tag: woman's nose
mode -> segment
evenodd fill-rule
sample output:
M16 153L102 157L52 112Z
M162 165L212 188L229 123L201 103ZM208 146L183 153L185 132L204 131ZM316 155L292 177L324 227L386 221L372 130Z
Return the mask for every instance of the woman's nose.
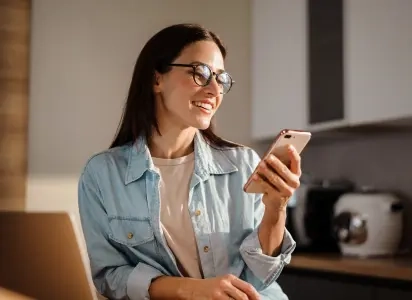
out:
M216 79L216 76L212 76L212 78L209 83L206 87L209 93L215 96L222 94L222 88L218 83Z

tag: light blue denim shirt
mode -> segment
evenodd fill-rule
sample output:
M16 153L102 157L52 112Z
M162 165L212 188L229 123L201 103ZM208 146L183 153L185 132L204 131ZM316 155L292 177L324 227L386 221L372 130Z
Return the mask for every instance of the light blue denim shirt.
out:
M79 207L82 226L86 241L94 284L100 293L112 299L149 299L148 290L152 280L160 275L181 276L174 257L167 245L160 226L159 174L155 170L145 139L141 138L134 143L108 150L95 155L89 159L81 175L79 183ZM257 232L264 210L260 195L243 193L242 187L261 159L251 148L244 147L221 150L211 147L198 132L195 137L195 165L188 197L188 205L199 251L201 267L206 279L230 273L252 284L260 293L263 299L287 299L276 281L285 264L289 263L295 244L289 232L285 232L281 252L277 257L263 255Z

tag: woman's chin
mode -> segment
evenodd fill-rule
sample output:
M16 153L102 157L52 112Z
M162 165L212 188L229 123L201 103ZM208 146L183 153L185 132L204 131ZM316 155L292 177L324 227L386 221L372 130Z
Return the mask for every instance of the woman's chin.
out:
M194 127L200 130L204 130L208 128L209 128L211 122L209 118L208 120L197 120L193 126Z

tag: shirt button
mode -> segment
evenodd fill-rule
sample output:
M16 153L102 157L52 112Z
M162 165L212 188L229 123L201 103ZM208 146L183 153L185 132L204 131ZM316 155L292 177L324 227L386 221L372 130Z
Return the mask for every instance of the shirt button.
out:
M204 249L203 247L204 252L208 253L207 252L209 251L209 247L208 246L204 246Z
M134 235L132 234L134 233L130 232L127 234L127 238L130 239L132 239Z
M195 212L195 216L199 216L201 213L201 211L200 210L196 210Z

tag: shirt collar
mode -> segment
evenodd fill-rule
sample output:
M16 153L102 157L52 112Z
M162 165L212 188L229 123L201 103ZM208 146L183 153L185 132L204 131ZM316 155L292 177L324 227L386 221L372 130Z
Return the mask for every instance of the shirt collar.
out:
M225 153L225 151L233 151L231 150L219 149L215 148L207 142L199 131L197 131L194 140L195 164L194 173L199 176L202 180L206 180L210 175L217 174L217 175L230 173L238 170L236 166L228 157ZM125 184L128 184L139 179L146 171L155 172L155 168L151 157L146 138L144 137L140 137L130 146L128 162L125 179Z

